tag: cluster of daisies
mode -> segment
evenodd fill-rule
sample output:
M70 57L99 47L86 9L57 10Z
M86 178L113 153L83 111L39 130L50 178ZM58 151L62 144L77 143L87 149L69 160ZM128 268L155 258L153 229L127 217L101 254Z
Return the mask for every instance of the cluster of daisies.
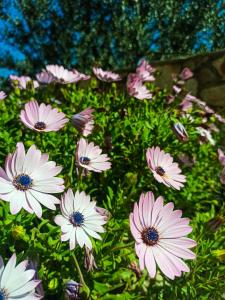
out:
M103 225L107 223L108 216L107 211L99 206L83 191L73 191L69 188L59 199L58 194L65 192L64 179L57 177L63 168L49 159L49 155L41 152L34 144L26 151L24 146L21 142L17 144L15 152L7 156L4 169L0 167L0 198L9 203L11 214L18 214L22 208L29 213L35 214L38 218L42 218L42 206L52 210L56 210L56 205L60 205L61 213L56 216L54 220L57 225L61 227L61 241L68 241L70 250L73 250L76 246L85 247L86 251L92 251L92 238L101 239L100 233L104 232ZM192 231L188 218L182 218L182 210L175 210L172 202L165 204L162 196L156 198L150 190L149 192L141 194L139 202L134 204L134 208L130 216L130 227L135 243L135 250L138 257L141 271L146 268L151 278L156 277L156 266L170 279L181 276L183 271L188 273L189 269L182 259L192 259L196 256L190 249L197 243L186 236ZM92 142L88 142L87 138L92 132L94 128L94 109L89 107L71 117L71 123L79 132L82 136L77 143L75 158L77 167L83 176L90 172L102 172L111 169L110 159L107 154L103 154L101 148ZM5 268L2 259L0 259L0 299L39 299L43 297L35 292L35 288L39 285L40 281L34 279L35 270L28 269L26 260L16 266L16 254L12 255ZM64 127L69 120L64 113L49 105L32 100L26 104L20 115L21 122L30 129L39 132L46 132L57 131ZM170 154L166 153L157 146L146 149L146 155L147 165L156 180L167 187L179 190L184 186L186 179L178 165ZM81 80L89 80L90 76L81 73L74 69L68 70L61 66L49 65L35 76L37 80L31 82L34 88L42 84L56 83L61 84L75 83ZM129 74L127 81L127 89L129 94L139 99L152 99L152 94L143 83L148 82L153 82L155 69L144 60L136 69L136 73ZM184 81L192 77L192 72L186 67L179 76L174 78L174 90L168 99L168 103L173 102L175 98L182 93ZM181 106L183 113L187 113L194 102L209 113L210 108L203 102L189 94L185 94ZM118 74L98 68L93 68L93 72L97 78L105 82L121 81L122 77ZM11 75L10 80L21 89L25 89L32 78L25 76L19 77ZM188 140L188 135L184 127L180 122L173 126L174 132L179 139L184 142ZM220 149L219 156L221 163L225 168L225 157ZM217 114L218 119L223 122L223 118ZM225 172L223 171L223 179L225 183ZM211 109L210 114L216 114ZM7 95L0 94L2 98Z

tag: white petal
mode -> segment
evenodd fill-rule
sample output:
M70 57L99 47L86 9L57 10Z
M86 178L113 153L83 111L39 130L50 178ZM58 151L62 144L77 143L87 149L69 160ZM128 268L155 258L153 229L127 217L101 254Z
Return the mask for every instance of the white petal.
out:
M0 284L2 289L3 288L4 288L7 282L7 281L10 277L10 276L15 268L16 264L16 254L14 253L9 260L4 270L1 280Z

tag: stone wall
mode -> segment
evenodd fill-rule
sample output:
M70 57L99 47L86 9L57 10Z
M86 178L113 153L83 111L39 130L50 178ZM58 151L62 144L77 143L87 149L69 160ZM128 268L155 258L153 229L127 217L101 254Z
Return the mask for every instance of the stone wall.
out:
M172 89L172 80L171 73L177 74L185 67L189 67L194 74L193 78L187 81L186 86L191 92L193 95L198 97L212 106L225 107L225 50L202 55L198 55L186 58L179 59L170 61L164 61L152 62L159 72L159 74L157 77L156 84L162 88L166 86L168 89Z

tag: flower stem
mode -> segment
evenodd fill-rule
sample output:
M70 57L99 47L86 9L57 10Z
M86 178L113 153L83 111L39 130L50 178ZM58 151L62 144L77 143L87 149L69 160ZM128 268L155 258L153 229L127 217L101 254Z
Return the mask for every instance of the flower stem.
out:
M81 285L82 283L82 293L85 298L85 299L89 299L88 298L90 294L90 291L88 286L86 284L84 280L84 278L78 262L74 252L72 253L72 257L74 261L76 267L79 274L80 280Z
M72 184L73 182L73 170L75 162L74 164L74 162L75 158L73 154L71 161L71 164L69 174L70 180Z
M86 286L86 283L85 283L83 275L81 270L79 264L75 255L75 253L72 253L72 257L74 261L76 267L79 274L81 284L85 286Z

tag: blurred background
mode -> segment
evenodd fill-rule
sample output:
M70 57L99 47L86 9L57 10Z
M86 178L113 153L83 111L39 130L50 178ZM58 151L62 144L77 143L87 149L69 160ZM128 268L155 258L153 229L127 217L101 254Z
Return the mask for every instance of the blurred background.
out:
M1 58L0 65L0 79L6 78L11 74L22 74L31 75L40 70L47 64L61 64L69 68L76 67L81 71L90 72L92 65L99 65L106 69L125 70L132 68L143 57L149 58L150 61L177 58L200 53L210 52L225 48L225 0L219 0L165 0L161 1L137 0L61 0L0 0L0 54Z

